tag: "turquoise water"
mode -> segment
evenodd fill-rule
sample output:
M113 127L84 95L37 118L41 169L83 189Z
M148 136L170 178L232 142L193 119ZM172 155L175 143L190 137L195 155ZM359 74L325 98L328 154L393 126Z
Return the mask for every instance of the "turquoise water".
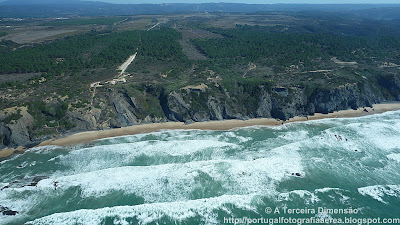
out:
M292 218L343 219L350 217L357 219L366 218L400 218L400 111L358 118L324 120L295 123L274 127L253 127L222 131L174 130L105 139L83 145L66 148L50 146L32 149L23 154L0 163L0 187L7 187L0 191L0 205L19 212L16 216L0 215L0 224L219 224L234 224L232 218L246 218L259 219L260 224L271 218ZM36 176L43 176L36 186L28 186ZM347 210L348 214L333 212L326 209ZM58 184L54 190L54 181ZM343 224L338 222L330 224Z

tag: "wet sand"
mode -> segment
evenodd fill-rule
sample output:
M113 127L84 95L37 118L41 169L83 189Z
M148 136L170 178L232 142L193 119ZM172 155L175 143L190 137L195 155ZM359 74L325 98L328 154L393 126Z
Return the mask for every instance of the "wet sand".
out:
M25 149L25 147L20 146L17 148L7 148L0 150L0 159L9 157L10 156L14 154L15 153L23 153Z
M400 103L397 102L393 103L375 104L371 109L370 107L360 108L356 110L343 110L327 114L323 114L317 113L314 115L306 117L296 117L292 118L287 121L282 121L274 119L261 118L257 119L241 120L228 120L218 121L198 122L190 124L185 124L182 122L175 122L157 123L136 125L127 127L105 130L81 132L57 139L52 139L44 141L36 147L50 145L67 146L90 142L96 140L105 138L146 133L156 132L162 130L178 129L187 130L193 129L206 130L228 130L236 128L254 126L258 125L263 126L276 126L284 124L302 121L325 119L326 118L343 118L358 117L391 111L400 110ZM21 146L17 148L6 148L0 151L0 159L6 158L16 153L24 153L25 148Z
M306 117L294 117L287 121L282 121L274 119L269 119L265 118L244 120L228 120L218 121L198 122L186 125L182 122L175 122L157 123L136 125L132 126L107 130L93 131L78 133L59 139L53 139L45 141L37 146L57 145L60 146L65 146L89 142L100 139L120 136L154 132L162 130L177 129L221 130L227 130L235 128L246 127L258 125L265 126L275 126L294 122L312 120L316 120L328 118L343 118L356 117L370 115L389 111L400 110L400 103L386 103L384 104L377 104L373 105L373 108L367 107L354 110L351 109L347 110L343 110L327 114L323 114L317 113L314 115Z

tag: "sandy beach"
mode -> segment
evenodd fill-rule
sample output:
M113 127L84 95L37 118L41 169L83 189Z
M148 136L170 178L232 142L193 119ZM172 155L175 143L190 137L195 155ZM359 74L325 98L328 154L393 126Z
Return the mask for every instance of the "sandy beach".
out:
M120 128L105 130L81 132L57 139L52 139L44 141L36 147L52 145L63 146L68 146L83 143L87 143L96 140L105 138L144 133L156 132L161 130L180 129L219 130L228 130L236 128L254 126L258 125L265 126L276 126L289 123L311 120L316 120L328 118L343 118L358 117L391 111L400 110L400 103L394 103L374 104L373 107L366 107L355 110L351 109L347 110L343 110L327 114L323 114L317 113L314 115L306 117L295 117L285 121L268 118L263 118L244 120L230 120L216 121L198 122L190 124L185 124L182 122L169 122L161 123L143 124ZM0 159L9 157L15 153L21 153L26 149L21 146L17 148L6 148L0 151Z
M24 152L26 148L21 146L17 147L19 148L6 148L1 150L0 153L0 159L9 157L10 156L14 154L15 153L22 153Z
M189 129L212 130L227 130L235 128L246 127L258 125L269 126L275 126L295 122L311 120L315 120L329 118L341 118L365 116L389 111L400 110L400 103L387 103L383 104L376 104L371 107L360 108L356 110L351 109L347 110L343 110L327 114L323 114L317 113L314 115L306 117L294 117L287 121L282 121L274 119L261 118L257 119L241 120L229 120L217 121L199 122L185 125L183 122L170 122L162 123L144 124L107 130L92 131L77 133L63 138L47 140L38 145L39 146L55 145L62 146L75 145L73 144L85 143L100 139L120 136L154 132L162 130L175 129Z

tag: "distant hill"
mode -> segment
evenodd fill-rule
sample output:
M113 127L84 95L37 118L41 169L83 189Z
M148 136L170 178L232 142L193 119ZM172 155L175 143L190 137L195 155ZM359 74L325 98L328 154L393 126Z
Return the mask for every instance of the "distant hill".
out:
M16 6L33 5L83 5L106 4L110 4L108 3L91 1L71 0L6 0L8 1L0 2L0 5L12 5Z
M9 17L36 17L75 16L110 16L127 15L150 14L198 13L202 13L206 12L217 13L256 13L285 11L296 12L306 11L307 12L313 11L330 12L350 12L365 17L375 19L376 17L380 18L386 14L386 10L389 9L391 18L398 18L400 6L400 4L252 4L230 3L214 3L192 4L176 3L178 4L114 4L95 1L67 0L8 0L0 4L0 18Z
M384 20L393 19L400 19L400 7L386 7L382 8L375 8L355 11L354 14L359 16L362 17L374 19L386 19Z

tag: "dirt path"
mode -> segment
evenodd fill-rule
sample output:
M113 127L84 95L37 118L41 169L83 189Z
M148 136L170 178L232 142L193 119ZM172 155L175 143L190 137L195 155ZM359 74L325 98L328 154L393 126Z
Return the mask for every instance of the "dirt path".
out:
M135 54L131 56L119 67L118 66L118 70L121 70L120 75L121 75L125 72L128 67L133 61L136 57L137 55L137 51Z
M159 22L153 26L146 31L149 31L158 26L161 22Z
M252 70L253 70L257 68L256 64L249 62L247 71L243 74L243 78L246 78L246 76L248 73L249 72Z

